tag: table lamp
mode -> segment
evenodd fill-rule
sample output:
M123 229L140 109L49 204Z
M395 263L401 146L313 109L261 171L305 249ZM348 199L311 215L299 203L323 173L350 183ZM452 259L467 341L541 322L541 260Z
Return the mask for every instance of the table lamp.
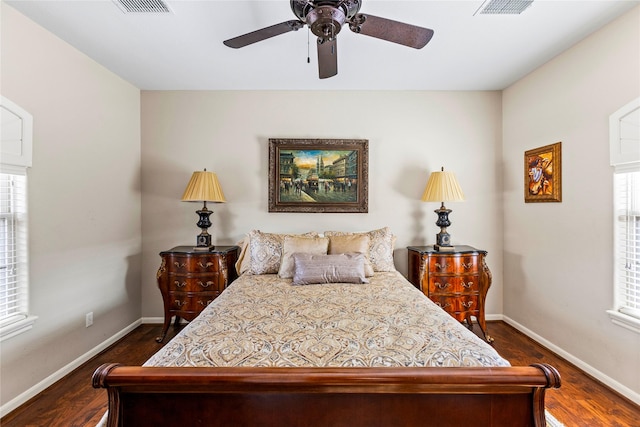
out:
M196 225L201 228L201 232L197 237L197 243L193 250L201 250L206 251L215 248L211 243L211 236L208 231L212 224L209 217L213 212L207 208L207 202L221 203L226 202L224 195L215 173L206 171L206 167L203 171L197 171L193 173L182 197L181 201L198 202L204 202L204 207L200 210L195 211L199 216L199 220Z
M445 208L444 201L463 201L464 197L463 193L455 177L454 173L450 172L445 172L443 166L441 171L432 172L427 183L422 197L422 201L429 202L441 202L441 207L433 211L439 216L436 225L440 227L440 231L436 236L436 242L434 249L440 251L452 251L455 249L451 244L451 240L450 236L447 232L447 227L451 225L447 215L453 210Z

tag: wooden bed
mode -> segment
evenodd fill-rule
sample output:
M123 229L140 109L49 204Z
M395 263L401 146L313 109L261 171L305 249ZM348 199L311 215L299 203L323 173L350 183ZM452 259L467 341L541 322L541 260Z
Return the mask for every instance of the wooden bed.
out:
M94 371L93 387L107 389L109 401L106 426L385 426L545 426L544 398L546 389L560 387L560 376L553 367L542 364L525 367L512 367L494 349L430 301L394 269L391 235L386 229L369 232L357 251L347 244L348 256L310 255L312 248L327 237L249 234L251 244L245 243L237 265L241 276L163 348L140 367L105 364ZM365 275L363 252L371 248L367 261L371 271ZM334 236L331 248L339 248L340 238ZM309 252L287 258L287 254L299 253L302 247ZM277 256L265 264L264 254Z
M408 426L502 426L506 427L545 426L544 396L546 388L560 386L559 374L553 367L541 364L529 367L469 368L179 368L119 366L115 364L105 364L97 369L93 377L93 386L107 388L109 398L107 427L126 426L330 426L335 427Z

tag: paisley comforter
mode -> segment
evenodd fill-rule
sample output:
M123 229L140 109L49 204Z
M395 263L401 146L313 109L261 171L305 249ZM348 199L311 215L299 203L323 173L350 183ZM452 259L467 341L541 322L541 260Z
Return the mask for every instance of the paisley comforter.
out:
M293 286L290 279L281 279L276 275L244 275L234 282L195 319L164 347L146 362L145 366L187 366L202 367L231 366L289 367L401 367L509 366L508 362L491 347L434 304L397 272L376 272L368 284L330 284Z

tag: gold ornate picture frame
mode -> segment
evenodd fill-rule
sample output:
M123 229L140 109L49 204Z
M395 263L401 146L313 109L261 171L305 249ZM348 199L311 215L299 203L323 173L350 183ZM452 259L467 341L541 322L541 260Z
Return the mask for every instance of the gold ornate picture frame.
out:
M348 213L368 213L368 140L344 139L269 139L269 212Z
M526 151L524 157L524 191L526 203L537 202L562 202L562 172L561 141L557 143Z

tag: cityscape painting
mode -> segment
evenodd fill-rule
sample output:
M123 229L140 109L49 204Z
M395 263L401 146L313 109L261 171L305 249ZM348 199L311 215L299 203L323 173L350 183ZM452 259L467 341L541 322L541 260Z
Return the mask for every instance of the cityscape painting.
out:
M368 209L368 140L322 139L269 139L269 212L310 212L314 213L335 212L351 212L366 213Z

